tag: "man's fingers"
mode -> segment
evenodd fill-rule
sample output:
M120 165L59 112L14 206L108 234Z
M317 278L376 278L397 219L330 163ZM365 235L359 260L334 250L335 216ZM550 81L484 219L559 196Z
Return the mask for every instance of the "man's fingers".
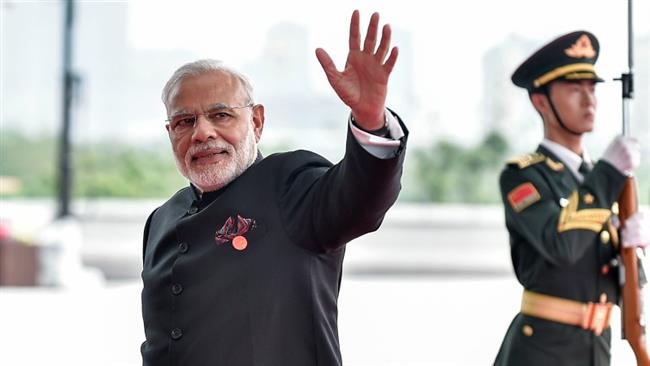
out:
M329 55L325 50L321 48L316 48L316 56L324 71L331 84L337 79L339 74L334 63Z
M363 51L370 54L374 53L374 50L376 45L377 33L379 18L379 14L376 12L372 14L368 27L364 44L364 48Z
M355 10L352 15L350 24L349 41L349 50L360 50L360 40L359 17L359 11Z
M377 50L376 57L378 61L383 63L386 57L391 40L391 29L389 25L385 24L382 31L382 37L379 46Z
M384 65L385 71L386 69L387 74L391 73L395 65L398 55L398 49L397 47L393 47L392 49L389 57Z

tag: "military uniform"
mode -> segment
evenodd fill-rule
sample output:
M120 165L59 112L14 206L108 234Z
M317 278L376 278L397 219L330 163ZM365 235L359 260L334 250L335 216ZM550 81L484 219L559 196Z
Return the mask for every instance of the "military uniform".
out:
M507 227L510 234L511 255L516 276L526 291L586 303L610 304L618 299L618 271L616 265L618 234L612 223L611 214L617 212L615 203L627 178L606 162L598 161L581 183L565 164L544 146L540 146L536 152L510 161L500 177L500 183L505 209ZM610 330L606 327L599 336L593 330L519 313L513 321L508 331L496 361L496 365L607 365L609 360Z
M619 236L616 228L617 200L626 181L626 176L611 164L603 160L593 164L567 149L548 140L542 143L535 152L510 160L500 176L500 187L505 210L506 225L510 235L511 257L517 278L524 288L520 313L512 321L496 358L495 365L549 365L594 366L609 365L611 332L609 326L609 319L613 305L619 301L619 268L617 258ZM549 84L556 80L584 80L603 81L595 72L594 65L598 56L599 47L597 39L590 32L578 31L563 36L547 44L522 63L512 76L513 83L533 93L546 94L559 126L573 135L579 134L565 126L550 97Z

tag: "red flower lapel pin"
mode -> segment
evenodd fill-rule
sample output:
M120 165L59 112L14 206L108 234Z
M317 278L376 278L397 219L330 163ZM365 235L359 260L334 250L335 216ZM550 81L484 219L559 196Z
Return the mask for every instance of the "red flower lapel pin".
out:
M219 245L231 241L234 248L240 251L246 249L248 242L244 235L248 232L253 230L257 227L255 219L245 218L237 214L236 219L229 217L221 228L215 234L215 240Z

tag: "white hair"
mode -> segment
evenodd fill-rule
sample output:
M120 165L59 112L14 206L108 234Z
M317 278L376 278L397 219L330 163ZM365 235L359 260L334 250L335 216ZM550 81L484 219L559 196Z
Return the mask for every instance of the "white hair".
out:
M212 72L223 72L238 79L248 98L248 103L253 103L253 89L252 85L246 76L239 72L225 65L222 61L211 59L203 59L188 63L177 69L165 85L162 92L162 100L166 108L169 109L170 104L177 93L181 82L187 78Z

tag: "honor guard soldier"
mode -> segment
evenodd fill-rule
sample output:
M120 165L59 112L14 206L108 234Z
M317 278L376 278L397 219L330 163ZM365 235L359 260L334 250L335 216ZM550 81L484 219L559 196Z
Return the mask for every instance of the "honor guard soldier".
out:
M518 280L524 287L520 313L512 321L496 358L495 365L572 365L609 365L611 336L609 322L612 306L618 302L620 294L617 249L619 245L629 246L647 244L647 224L640 213L630 217L620 235L617 226L617 200L625 182L640 162L640 147L634 139L620 136L613 139L600 160L593 163L583 145L583 135L592 131L597 107L595 87L601 80L594 67L599 54L599 43L594 35L585 31L577 31L559 37L537 51L518 67L512 76L512 83L527 90L532 104L543 120L544 138L535 152L509 160L500 177L500 186L510 240L512 262Z

